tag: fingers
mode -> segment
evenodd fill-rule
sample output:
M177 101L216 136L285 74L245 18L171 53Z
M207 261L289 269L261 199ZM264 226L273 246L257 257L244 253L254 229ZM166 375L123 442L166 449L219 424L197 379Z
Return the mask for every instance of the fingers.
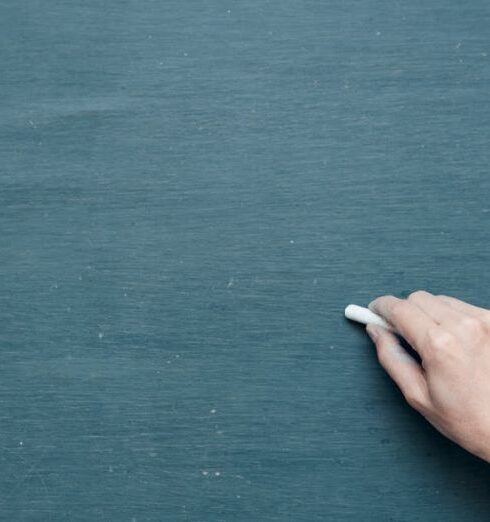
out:
M427 331L434 329L437 325L436 321L417 306L407 300L402 300L392 296L383 296L372 301L368 306L372 311L379 314L392 324L397 332L404 337L419 354L424 358L424 348Z
M454 308L450 307L447 303L428 292L420 290L409 294L408 301L416 305L437 323L450 329L454 325L459 323L463 316L461 312Z
M379 361L382 366L398 386L409 404L418 411L426 411L429 407L430 403L430 399L425 375L421 367L400 345L395 335L384 328L371 324L366 327L366 330L375 344Z
M442 298L431 294L425 291L418 291L411 294L407 299L415 304L435 320L443 329L464 340L471 341L476 339L490 327L489 312L485 310L454 299L455 305L448 304L448 302L452 302L451 298Z
M478 307L467 303L456 298L444 295L440 295L436 297L446 303L450 307L458 312L472 316L490 323L490 310Z

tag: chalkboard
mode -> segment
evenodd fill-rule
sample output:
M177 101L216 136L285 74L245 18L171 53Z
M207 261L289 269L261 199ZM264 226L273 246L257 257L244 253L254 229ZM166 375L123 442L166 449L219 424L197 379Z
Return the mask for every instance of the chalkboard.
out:
M5 0L0 7L0 519L12 521L404 521L481 521L490 518L490 475L488 466L445 439L411 409L377 363L373 348L363 330L342 318L346 303L364 304L385 293L403 296L418 289L453 295L481 306L490 306L490 207L489 2L421 1L164 0Z

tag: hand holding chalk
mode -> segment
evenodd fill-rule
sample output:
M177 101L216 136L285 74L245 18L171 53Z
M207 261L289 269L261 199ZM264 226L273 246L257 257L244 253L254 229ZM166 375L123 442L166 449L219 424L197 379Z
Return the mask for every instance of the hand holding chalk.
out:
M345 309L345 317L349 319L366 325L369 324L374 324L385 328L391 331L395 331L393 327L389 324L380 316L372 312L367 308L352 304L349 304Z
M408 403L444 435L490 463L490 311L454 298L419 290L402 299L389 295L377 297L367 309L353 305L348 306L345 311L346 317L368 325L366 331L375 345L379 362L398 386ZM417 355L407 351L395 334L403 332L402 336ZM387 320L395 332L386 331ZM381 318L370 310L381 313Z

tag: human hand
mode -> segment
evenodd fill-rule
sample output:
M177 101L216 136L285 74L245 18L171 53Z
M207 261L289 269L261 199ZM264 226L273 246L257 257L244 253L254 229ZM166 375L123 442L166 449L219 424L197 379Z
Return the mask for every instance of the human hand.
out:
M413 292L406 300L390 296L382 296L371 302L369 308L386 319L420 356L421 364L408 354L395 335L382 327L370 324L365 328L376 346L379 361L398 386L409 404L420 413L440 432L472 453L490 462L490 311L447 296L436 296L424 291Z

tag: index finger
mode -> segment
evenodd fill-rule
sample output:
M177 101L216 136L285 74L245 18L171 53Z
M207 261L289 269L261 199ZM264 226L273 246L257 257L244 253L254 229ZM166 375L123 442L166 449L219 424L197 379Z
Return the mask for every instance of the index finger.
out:
M381 315L391 324L392 324L397 332L406 339L409 344L423 357L424 345L428 330L437 326L436 322L420 308L409 301L397 298L393 296L382 296L371 302L368 306L370 310Z

